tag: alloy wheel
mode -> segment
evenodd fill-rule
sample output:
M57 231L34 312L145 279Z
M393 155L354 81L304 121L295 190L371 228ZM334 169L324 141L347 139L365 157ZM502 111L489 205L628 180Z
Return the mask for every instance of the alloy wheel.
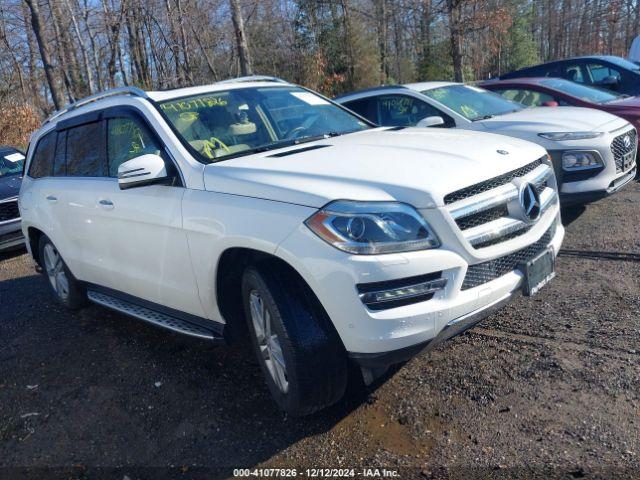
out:
M44 247L44 257L45 269L53 290L62 300L67 300L69 293L69 282L65 272L63 260L59 253L51 243L47 243Z
M252 290L249 294L249 299L252 325L255 332L260 353L263 360L273 380L281 392L286 393L288 390L288 383L287 370L281 346L280 340L272 327L271 314L260 294L256 290Z

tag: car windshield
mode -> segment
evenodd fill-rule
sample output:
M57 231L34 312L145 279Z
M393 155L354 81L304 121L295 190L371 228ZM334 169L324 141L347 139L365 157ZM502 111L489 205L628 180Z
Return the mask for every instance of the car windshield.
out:
M210 92L203 94L160 102L159 106L179 135L208 163L239 156L354 132L370 128L365 121L328 101L322 97L304 89L292 86L252 87Z
M601 104L613 101L625 96L616 94L597 88L584 85L561 79L546 79L539 81L542 85L559 91L583 100Z
M423 91L422 93L472 121L487 119L496 116L517 111L524 109L524 106L506 99L499 95L477 87L464 85L451 85Z
M25 159L24 155L18 151L13 149L0 149L0 177L21 174L23 170L24 159Z

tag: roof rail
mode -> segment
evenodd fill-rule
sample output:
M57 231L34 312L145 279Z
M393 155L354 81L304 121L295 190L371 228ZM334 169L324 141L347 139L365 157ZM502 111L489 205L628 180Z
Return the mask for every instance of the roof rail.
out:
M232 83L239 82L267 82L282 83L289 84L286 80L273 76L255 75L246 76L228 79L216 82L218 84Z
M48 123L64 114L80 107L99 100L113 96L120 95L129 95L144 98L149 98L145 91L136 87L119 87L100 92L95 94L81 99L67 105L63 108L55 112L45 120L44 124Z

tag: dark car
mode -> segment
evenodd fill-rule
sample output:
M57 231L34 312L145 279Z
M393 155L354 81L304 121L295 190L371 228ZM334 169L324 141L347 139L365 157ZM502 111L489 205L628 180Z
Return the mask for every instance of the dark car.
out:
M584 56L551 62L536 66L526 68L505 74L499 77L500 80L528 77L556 77L587 85L595 86L633 96L640 95L640 66L623 58L614 56Z
M24 240L21 228L20 215L18 207L18 196L22 179L25 155L17 149L10 147L0 146L0 251L5 250L19 246L23 244Z
M521 78L516 79L484 82L478 86L496 92L508 99L529 106L575 106L591 108L605 111L623 118L640 130L640 97L632 97L598 88L575 83L567 80L556 78Z

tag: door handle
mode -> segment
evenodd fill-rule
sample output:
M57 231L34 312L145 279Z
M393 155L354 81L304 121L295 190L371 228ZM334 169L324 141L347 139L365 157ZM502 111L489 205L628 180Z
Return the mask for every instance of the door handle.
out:
M101 207L106 209L110 209L114 208L114 205L112 201L108 199L100 199L98 202L98 203Z
M52 195L48 195L45 199L52 203L56 203L58 200L58 198L56 196Z

